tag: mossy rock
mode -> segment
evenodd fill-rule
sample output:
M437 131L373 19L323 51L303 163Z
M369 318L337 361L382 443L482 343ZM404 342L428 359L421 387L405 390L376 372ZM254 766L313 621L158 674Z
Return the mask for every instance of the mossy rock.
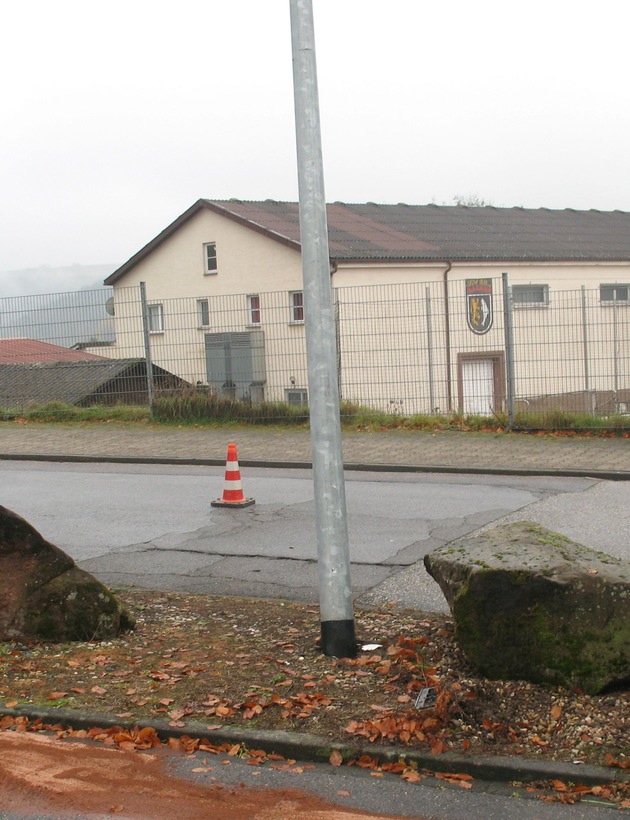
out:
M59 548L45 540L27 521L4 507L0 507L0 640L40 640L64 642L107 639L133 627L133 621L117 598L100 582L87 572L77 567L73 560Z
M630 563L591 549L529 522L501 526L475 537L468 537L425 556L425 567L442 589L453 614L457 640L470 663L482 674L491 679L521 679L579 689L587 693L597 693L608 687L630 683Z

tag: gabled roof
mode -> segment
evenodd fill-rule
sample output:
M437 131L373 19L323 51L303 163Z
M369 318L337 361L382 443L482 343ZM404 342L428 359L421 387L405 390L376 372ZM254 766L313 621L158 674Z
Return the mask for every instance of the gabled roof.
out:
M93 354L37 340L26 338L11 338L7 339L0 339L0 364L23 363L62 362L93 360L101 360L105 358Z
M364 203L354 204L337 202L327 205L330 257L336 262L530 261L630 261L630 213L618 211L613 212L512 208ZM298 250L300 240L298 204L294 202L222 200L200 199L190 208L122 266L104 281L111 286L204 208L213 211Z
M126 400L128 396L146 391L146 360L141 358L127 359L108 359L103 356L96 361L54 362L0 364L0 406L5 409L58 401L70 404L84 403L90 399ZM190 384L166 370L154 364L153 373L156 386L170 388L190 387Z

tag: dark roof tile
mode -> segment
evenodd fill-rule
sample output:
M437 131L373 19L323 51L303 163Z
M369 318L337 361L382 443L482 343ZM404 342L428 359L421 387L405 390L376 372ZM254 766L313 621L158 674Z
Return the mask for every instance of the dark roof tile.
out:
M358 204L336 202L328 205L328 225L330 257L338 262L413 261L421 262L442 261L626 261L630 261L630 213L620 211L527 209L522 207L513 208L368 203ZM300 235L298 203L273 201L209 200L202 199L196 203L109 277L104 284L112 285L202 209L210 209L299 250Z

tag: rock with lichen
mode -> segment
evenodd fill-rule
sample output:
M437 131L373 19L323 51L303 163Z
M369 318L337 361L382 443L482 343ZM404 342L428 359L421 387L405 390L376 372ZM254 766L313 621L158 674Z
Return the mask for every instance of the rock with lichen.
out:
M79 568L69 556L56 546L47 542L25 519L0 505L0 640L45 640L49 641L100 640L109 638L134 626L131 618L118 600L106 587L90 574Z
M530 522L500 526L473 537L467 537L428 554L424 560L427 571L438 582L453 614L456 638L471 665L480 673L491 679L517 679L561 685L594 694L612 686L630 683L630 562L595 551Z

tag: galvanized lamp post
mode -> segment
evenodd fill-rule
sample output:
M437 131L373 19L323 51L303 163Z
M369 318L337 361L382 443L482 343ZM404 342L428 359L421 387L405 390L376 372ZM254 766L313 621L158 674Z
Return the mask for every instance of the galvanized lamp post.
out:
M299 191L300 228L303 271L310 415L320 593L321 644L325 654L340 657L354 657L357 651L352 605L348 535L340 421L335 328L333 310L324 183L314 38L312 0L290 0Z

